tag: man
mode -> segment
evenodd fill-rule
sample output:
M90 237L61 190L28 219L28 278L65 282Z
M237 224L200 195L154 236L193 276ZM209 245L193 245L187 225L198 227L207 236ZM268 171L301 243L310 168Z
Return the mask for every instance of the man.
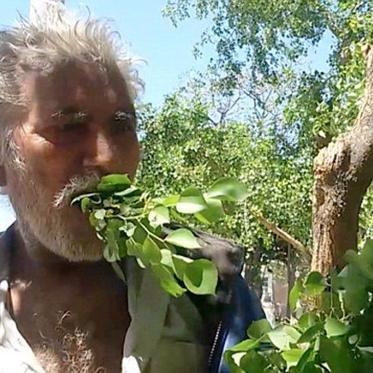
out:
M3 31L0 35L0 102L1 148L0 184L6 188L17 217L16 223L0 239L0 373L37 372L108 372L146 373L223 372L222 354L225 348L243 338L249 322L263 316L257 300L246 288L238 274L241 268L242 251L230 243L196 232L204 242L203 254L216 262L221 280L219 295L211 299L184 296L173 300L162 291L150 273L140 270L130 259L124 264L128 281L126 287L102 259L103 248L83 214L69 203L73 196L93 188L101 176L112 173L126 173L134 177L139 160L139 147L135 126L134 98L140 83L131 59L124 54L107 25L95 20L75 21L72 16L55 9L48 18L32 24L24 21L17 27Z

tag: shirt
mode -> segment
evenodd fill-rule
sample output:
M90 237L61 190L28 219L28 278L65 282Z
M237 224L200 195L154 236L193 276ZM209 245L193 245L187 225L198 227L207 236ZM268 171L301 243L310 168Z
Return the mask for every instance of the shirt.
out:
M197 309L188 296L184 295L179 298L172 298L161 288L158 281L150 270L141 269L134 260L128 260L125 265L125 272L128 290L128 302L131 321L123 346L122 373L201 373L206 372L206 359L208 348L203 342L203 322ZM3 236L0 245L0 373L45 373L27 342L20 333L15 322L9 312L9 260L11 253L11 240ZM4 234L10 236L11 231Z

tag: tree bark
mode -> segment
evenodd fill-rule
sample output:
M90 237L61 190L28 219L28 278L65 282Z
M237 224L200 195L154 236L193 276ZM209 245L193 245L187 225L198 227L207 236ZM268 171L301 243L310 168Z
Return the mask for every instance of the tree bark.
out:
M334 267L340 268L344 265L343 256L346 251L357 248L358 221L361 204L364 196L373 178L373 47L367 49L366 87L362 106L359 114L351 130L320 151L314 162L313 215L313 245L312 270L316 270L325 275Z

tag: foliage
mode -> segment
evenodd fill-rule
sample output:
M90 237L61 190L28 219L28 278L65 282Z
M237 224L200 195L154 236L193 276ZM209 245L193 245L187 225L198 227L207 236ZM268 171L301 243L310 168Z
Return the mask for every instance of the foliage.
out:
M204 224L210 224L225 217L224 202L233 203L245 199L247 195L246 186L233 178L222 178L215 182L205 194L198 189L191 186L180 193L161 198L151 198L148 192L133 184L127 175L117 174L103 176L97 187L97 191L79 196L73 199L72 204L79 204L82 211L88 215L90 224L94 227L98 238L105 243L104 258L109 262L113 263L114 268L123 280L123 275L117 262L128 256L134 256L140 268L150 268L154 274L158 278L163 289L173 296L180 296L187 290L195 294L214 294L217 282L217 270L213 263L205 259L192 259L187 255L187 251L201 248L200 244L189 228L183 226L166 234L164 228L173 221L185 222L183 215L190 215Z
M287 249L256 220L255 212L260 211L266 218L275 223L305 244L310 241L311 207L309 192L311 185L311 165L309 161L290 153L286 155L278 145L276 136L260 135L245 123L231 121L217 125L209 119L209 109L196 94L193 98L187 98L179 92L168 97L159 111L155 112L149 108L143 109L140 121L141 140L144 154L138 177L146 188L156 194L178 193L190 184L205 188L222 175L237 178L248 187L248 197L246 202L237 205L237 209L231 209L225 221L214 223L211 227L216 233L240 243L248 248L250 257L256 256L256 260L264 264L273 259L285 260Z
M287 131L294 140L294 144L307 156L314 156L319 148L324 146L351 125L356 117L365 80L364 48L373 41L373 2L369 0L314 0L310 1L298 0L263 1L253 0L169 0L163 12L176 24L194 14L197 18L208 18L212 24L201 37L200 51L205 43L216 44L216 57L210 66L220 77L227 95L231 95L234 90L243 91L241 83L243 75L249 83L252 101L261 103L256 93L257 88L269 83L275 87L291 78L293 88L284 95L278 95L278 104L283 110L282 123L287 127ZM330 46L325 57L319 50L317 59L325 58L324 66L317 69L308 68L303 61L308 59L310 50L318 47L320 42Z
M231 348L225 355L227 361L233 373L264 373L268 372L275 373L285 372L298 373L321 373L325 372L336 373L367 373L372 371L373 363L373 240L368 240L359 255L354 251L347 251L345 259L348 264L339 274L333 273L328 279L324 279L318 272L310 272L303 282L298 280L290 294L289 302L295 316L290 323L283 323L273 329L265 319L253 323L248 330L248 339Z

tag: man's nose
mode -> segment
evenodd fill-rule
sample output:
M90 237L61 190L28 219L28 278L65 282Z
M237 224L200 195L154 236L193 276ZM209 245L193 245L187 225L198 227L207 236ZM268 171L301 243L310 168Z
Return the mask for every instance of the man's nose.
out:
M115 165L115 146L110 135L106 133L103 129L93 129L90 134L86 144L87 148L85 154L83 163L84 167L91 168L96 168L100 169L105 173L114 171Z

